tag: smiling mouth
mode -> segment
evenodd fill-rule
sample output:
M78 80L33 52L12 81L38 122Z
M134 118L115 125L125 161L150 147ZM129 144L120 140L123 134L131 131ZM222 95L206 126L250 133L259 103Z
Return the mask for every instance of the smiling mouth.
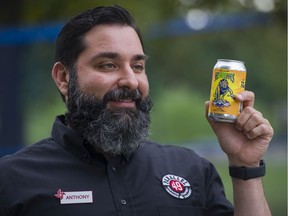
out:
M136 104L134 100L130 99L123 99L121 100L113 101L109 101L107 105L108 105L108 108L134 108L136 107Z

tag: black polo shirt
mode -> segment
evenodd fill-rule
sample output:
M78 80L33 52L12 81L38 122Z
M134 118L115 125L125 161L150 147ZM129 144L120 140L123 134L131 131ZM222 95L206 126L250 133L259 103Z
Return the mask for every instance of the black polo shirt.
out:
M225 197L221 180L212 164L199 156L189 149L172 146L159 145L148 141L129 158L118 157L112 158L108 161L100 154L94 153L85 146L82 139L62 123L63 117L58 117L54 124L51 137L21 150L13 155L0 159L0 216L111 216L189 216L198 216L202 215L217 216L233 215L233 207Z

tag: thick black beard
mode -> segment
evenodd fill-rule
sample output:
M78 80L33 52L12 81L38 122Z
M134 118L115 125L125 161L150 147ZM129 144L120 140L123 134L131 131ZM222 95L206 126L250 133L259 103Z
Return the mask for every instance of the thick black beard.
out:
M115 89L107 93L102 100L94 96L88 95L81 91L75 83L75 85L70 85L67 105L68 111L66 114L66 123L76 131L81 136L97 151L103 153L114 155L122 155L128 157L139 148L142 144L146 142L149 134L150 118L150 112L152 108L152 102L149 96L143 100L141 95L138 90L131 91L126 88ZM133 99L136 104L136 109L126 108L111 110L107 108L108 101L116 101L122 99Z

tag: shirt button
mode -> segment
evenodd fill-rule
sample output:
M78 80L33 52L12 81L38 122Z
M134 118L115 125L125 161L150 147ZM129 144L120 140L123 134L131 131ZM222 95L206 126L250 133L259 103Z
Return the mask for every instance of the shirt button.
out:
M126 200L122 199L121 198L121 203L122 205L126 205L127 204Z
M113 166L112 168L113 172L116 172L117 171L116 167Z

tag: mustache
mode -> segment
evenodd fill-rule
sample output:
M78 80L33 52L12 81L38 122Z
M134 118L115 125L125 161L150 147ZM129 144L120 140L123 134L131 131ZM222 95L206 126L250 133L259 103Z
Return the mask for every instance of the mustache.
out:
M137 89L133 90L132 91L126 88L119 88L110 91L104 95L103 100L103 104L107 105L108 101L114 101L129 100L133 100L137 103L136 104L141 102L142 96L142 94Z

